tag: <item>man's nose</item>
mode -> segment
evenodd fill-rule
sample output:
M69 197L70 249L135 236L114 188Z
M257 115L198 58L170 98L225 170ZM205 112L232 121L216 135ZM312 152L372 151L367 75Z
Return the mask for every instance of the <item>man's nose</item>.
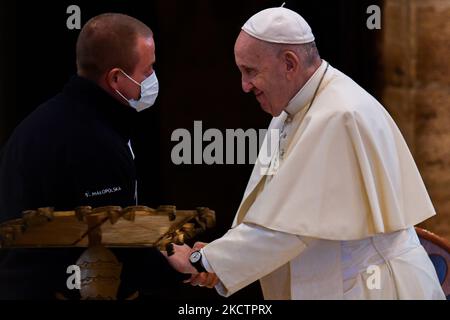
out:
M254 87L252 83L243 79L242 80L242 88L245 93L247 93L251 92Z

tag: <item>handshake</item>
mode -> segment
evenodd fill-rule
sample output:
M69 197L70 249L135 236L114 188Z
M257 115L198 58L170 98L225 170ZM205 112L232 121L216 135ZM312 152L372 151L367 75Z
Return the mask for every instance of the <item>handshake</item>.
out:
M182 281L185 283L189 283L193 286L197 286L203 287L214 288L218 284L219 280L215 273L207 272L199 272L194 266L191 262L190 258L192 253L198 251L206 245L206 243L196 242L192 248L185 244L182 245L170 244L166 247L166 251L160 251L167 259L170 265L176 270L181 273L192 275L189 279Z

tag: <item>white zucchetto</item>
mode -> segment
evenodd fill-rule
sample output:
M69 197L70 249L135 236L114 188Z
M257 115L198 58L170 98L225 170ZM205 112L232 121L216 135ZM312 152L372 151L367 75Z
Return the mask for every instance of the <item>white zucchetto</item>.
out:
M243 25L242 30L248 34L256 38L264 41L273 43L296 44L303 44L313 42L315 38L309 25L299 14L289 9L282 7L276 7L263 10L255 14Z

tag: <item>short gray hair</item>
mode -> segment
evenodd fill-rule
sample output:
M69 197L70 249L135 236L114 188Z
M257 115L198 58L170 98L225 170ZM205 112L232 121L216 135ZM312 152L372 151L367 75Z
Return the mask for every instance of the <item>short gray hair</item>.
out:
M314 41L309 43L303 44L283 44L271 43L265 42L274 50L274 53L278 56L286 50L294 51L299 57L306 68L311 66L320 59L320 56L316 45Z

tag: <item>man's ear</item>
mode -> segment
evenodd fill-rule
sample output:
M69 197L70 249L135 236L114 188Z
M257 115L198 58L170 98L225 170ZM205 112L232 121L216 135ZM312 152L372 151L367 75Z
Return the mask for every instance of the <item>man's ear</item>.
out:
M291 80L297 72L299 68L300 64L299 58L297 56L293 51L288 50L283 53L286 75L289 80Z
M112 69L106 73L106 82L108 86L114 90L119 90L118 82L122 74L121 70L118 68L114 68Z

